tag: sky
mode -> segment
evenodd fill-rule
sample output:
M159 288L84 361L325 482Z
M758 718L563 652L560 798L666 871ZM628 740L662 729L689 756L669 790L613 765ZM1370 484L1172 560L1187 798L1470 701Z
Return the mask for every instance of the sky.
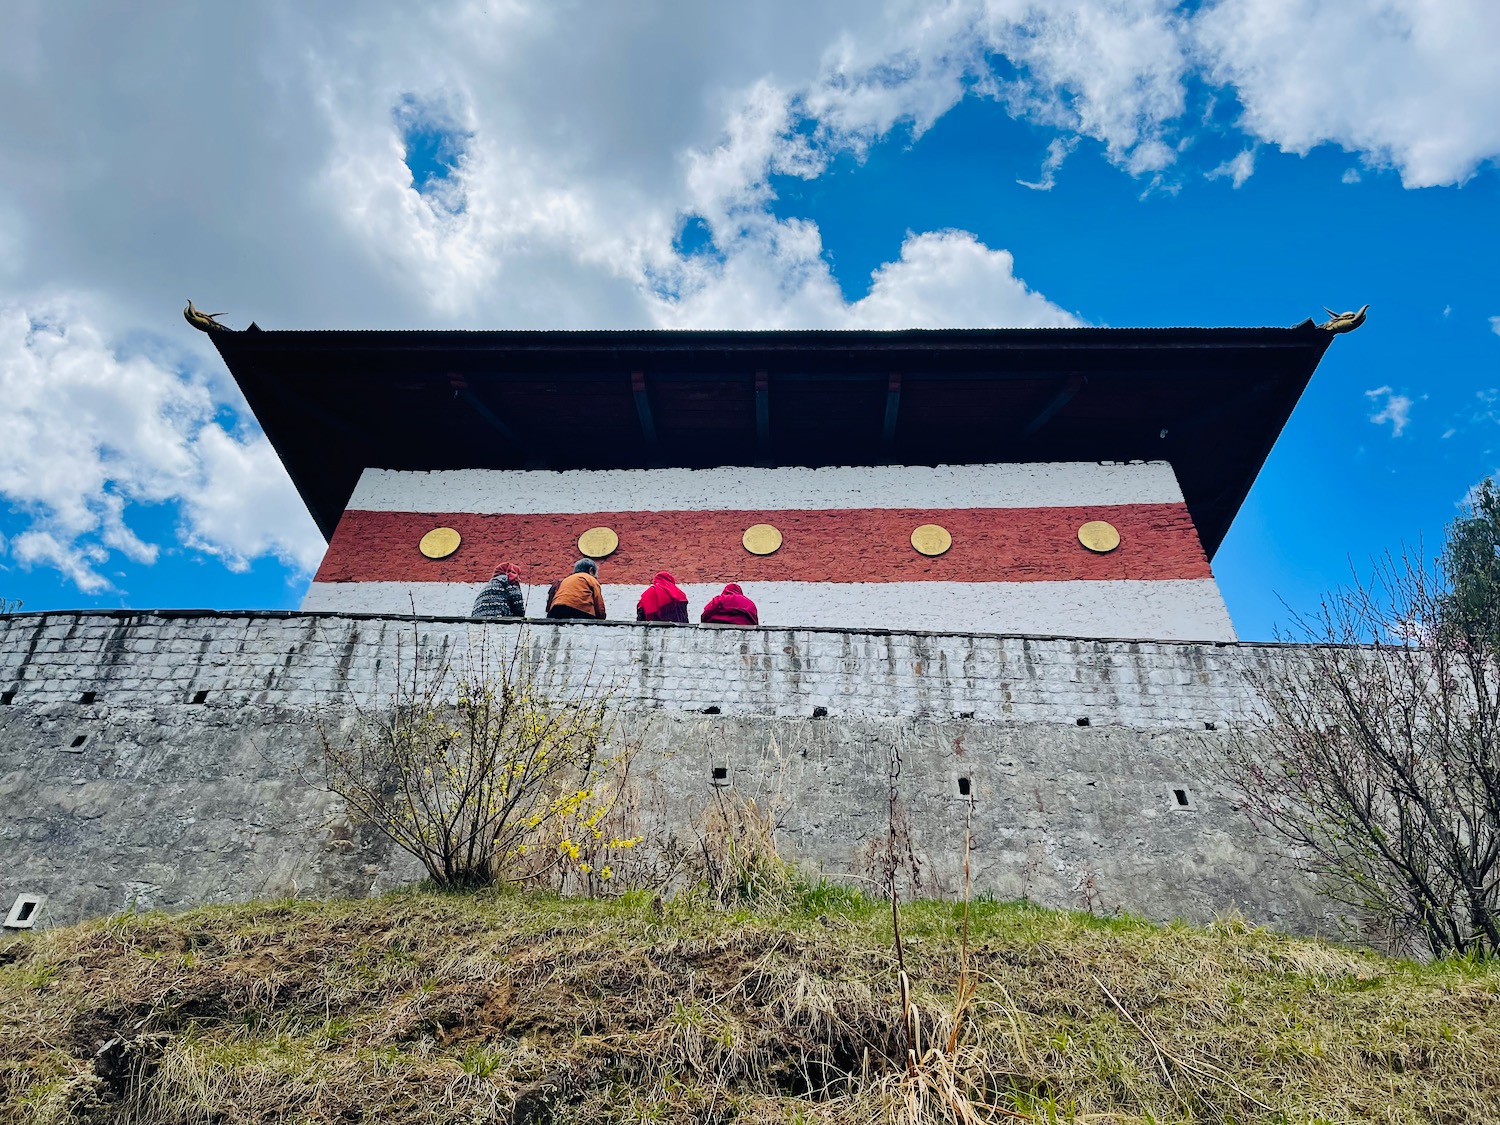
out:
M244 328L688 328L1287 325L1370 303L1368 323L1333 343L1213 563L1240 636L1265 640L1379 553L1409 541L1433 551L1473 484L1500 469L1500 5L1491 0L1000 0L608 4L556 0L128 5L10 0L0 8L0 597L26 608L296 608L325 545L215 352L179 315L186 298Z

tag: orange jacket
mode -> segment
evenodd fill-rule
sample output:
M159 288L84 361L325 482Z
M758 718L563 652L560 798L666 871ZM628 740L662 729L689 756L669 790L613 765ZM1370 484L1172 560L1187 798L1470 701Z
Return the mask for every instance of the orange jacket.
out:
M605 619L606 613L601 586L595 577L585 572L574 572L561 580L547 606L548 611L555 605L568 606L599 619Z

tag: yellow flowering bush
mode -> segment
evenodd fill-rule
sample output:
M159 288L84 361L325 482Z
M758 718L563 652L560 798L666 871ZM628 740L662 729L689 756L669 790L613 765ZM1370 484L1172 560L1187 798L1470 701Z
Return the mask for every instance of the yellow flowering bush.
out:
M602 825L611 810L630 754L610 746L615 727L608 697L587 678L581 687L558 695L545 690L522 633L511 653L491 662L482 648L463 668L454 668L446 656L425 657L418 646L386 708L358 713L351 730L340 736L321 730L324 779L352 811L422 862L433 882L444 887L487 885L502 879L535 879L556 865L568 864L589 881L614 877L600 853L632 848L641 838L606 837ZM407 667L398 649L398 667Z

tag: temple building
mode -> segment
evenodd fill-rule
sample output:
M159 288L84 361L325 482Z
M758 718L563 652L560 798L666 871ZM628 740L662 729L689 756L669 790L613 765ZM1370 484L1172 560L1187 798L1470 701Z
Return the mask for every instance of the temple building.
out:
M1211 567L1214 554L1333 335L1308 322L1292 328L837 331L214 331L209 333L330 545L302 610L463 618L498 563L515 562L527 587L527 616L543 617L545 592L582 554L597 559L610 618L634 620L637 595L659 569L671 572L696 610L730 581L744 585L766 626L1216 641L1236 639Z
M415 882L422 869L308 773L330 724L396 704L396 683L525 648L548 692L608 697L621 745L634 747L621 834L643 839L643 873L672 841L696 839L706 810L734 797L765 811L780 856L816 877L879 885L900 812L905 893L942 898L969 894L1204 923L1227 910L1292 933L1343 933L1352 922L1310 873L1243 815L1243 800L1209 763L1263 714L1254 683L1288 646L1236 643L1211 560L1331 339L1365 312L1282 329L1082 329L867 332L301 332L222 329L190 306L188 320L211 335L330 545L301 611L116 610L0 615L0 774L13 812L0 835L0 927L54 925L124 909L168 908L282 895L364 895ZM610 622L474 622L474 597L501 562L523 572L528 617L543 616L546 589L583 555L597 559ZM671 571L697 611L729 581L759 604L760 627L634 623L636 599L658 570Z

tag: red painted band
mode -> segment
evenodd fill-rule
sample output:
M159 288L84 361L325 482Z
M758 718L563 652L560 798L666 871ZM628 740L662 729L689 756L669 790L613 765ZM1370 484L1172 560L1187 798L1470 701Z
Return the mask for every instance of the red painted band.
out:
M500 562L516 562L526 583L545 583L567 574L578 555L577 538L592 526L609 526L619 534L619 550L601 563L600 580L610 584L648 584L659 569L671 572L679 584L738 581L869 582L933 581L960 582L1186 579L1210 578L1211 572L1185 504L1144 504L1071 508L806 510L802 511L685 511L534 515L345 511L315 581L485 582ZM1107 555L1093 554L1078 542L1077 529L1090 520L1107 520L1121 532L1121 547ZM946 554L930 559L913 550L909 535L919 525L935 522L949 529L954 542ZM417 548L422 535L439 525L455 528L463 538L457 553L441 560L426 559ZM781 530L784 545L771 556L752 556L740 543L745 528L767 522Z

